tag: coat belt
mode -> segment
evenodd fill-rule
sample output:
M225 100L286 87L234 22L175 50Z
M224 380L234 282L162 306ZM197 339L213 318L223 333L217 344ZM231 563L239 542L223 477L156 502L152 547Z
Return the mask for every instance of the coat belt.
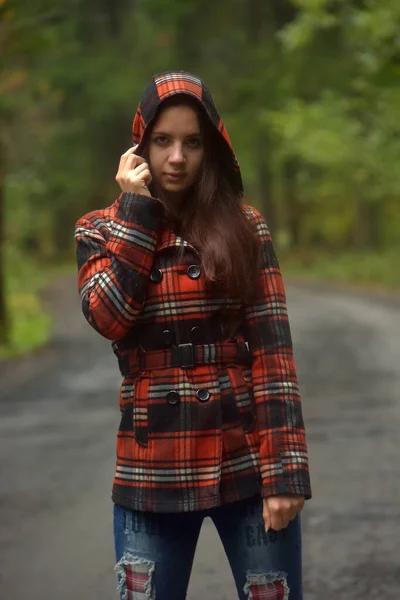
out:
M178 345L168 349L146 351L140 348L137 356L139 369L142 371L147 370L154 370L165 369L173 367L188 368L192 368L197 365L212 364L221 364L238 363L251 366L251 354L246 343L240 341L230 340L228 341L202 345L195 345L190 343Z

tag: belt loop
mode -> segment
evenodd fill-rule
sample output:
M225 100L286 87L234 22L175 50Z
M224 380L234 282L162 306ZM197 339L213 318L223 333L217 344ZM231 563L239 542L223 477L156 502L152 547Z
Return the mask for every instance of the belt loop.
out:
M177 347L178 351L178 355L179 365L182 368L191 368L195 366L195 358L194 347L192 343L187 343L183 344L179 344Z
M245 365L251 366L252 364L252 355L247 342L237 341L238 353L238 360L244 364Z
M128 376L130 368L129 360L129 356L127 352L123 350L123 346L121 342L113 341L112 346L113 351L117 358L119 369L122 376L124 377Z
M138 367L140 371L146 370L143 368L146 352L146 350L142 347L141 343L138 347L137 358Z

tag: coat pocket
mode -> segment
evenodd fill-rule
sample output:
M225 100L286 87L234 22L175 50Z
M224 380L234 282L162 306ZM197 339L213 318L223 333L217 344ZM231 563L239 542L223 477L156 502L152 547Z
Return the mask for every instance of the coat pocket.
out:
M235 405L235 410L238 418L245 432L248 433L252 431L254 427L255 417L255 407L252 383L251 369L246 369L239 365L234 365L227 367L227 370L234 399Z

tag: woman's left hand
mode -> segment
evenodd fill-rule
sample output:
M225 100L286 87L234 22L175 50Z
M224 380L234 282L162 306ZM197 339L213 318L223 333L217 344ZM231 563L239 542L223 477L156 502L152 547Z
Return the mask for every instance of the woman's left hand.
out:
M283 496L274 496L263 498L263 516L266 532L271 528L278 531L286 527L296 516L303 508L305 500L305 496L285 495Z

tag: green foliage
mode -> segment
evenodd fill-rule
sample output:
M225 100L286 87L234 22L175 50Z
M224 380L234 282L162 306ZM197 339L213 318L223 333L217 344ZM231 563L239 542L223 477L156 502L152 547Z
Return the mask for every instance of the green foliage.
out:
M290 275L293 280L312 281L326 283L343 283L368 290L378 289L385 290L398 290L400 286L400 276L398 268L399 247L391 251L383 252L324 252L316 253L306 252L293 254L287 253L282 254L283 271L284 275Z
M12 316L10 341L6 348L0 344L0 358L10 358L20 356L33 351L41 347L48 342L51 335L52 319L42 308L35 294L31 293L11 293L9 296L9 309Z
M118 191L114 178L120 156L130 144L130 126L142 89L153 74L170 69L188 69L200 75L211 90L231 135L244 175L248 199L266 212L278 244L312 253L361 250L376 280L380 278L374 252L396 253L400 229L399 193L400 187L400 40L398 29L400 10L399 0L270 0L116 0L109 2L90 0L72 0L65 5L54 0L0 0L0 142L6 153L6 243L20 258L29 255L42 262L73 258L73 227L77 217L96 207L110 205ZM34 302L29 296L10 296L10 306L26 305L26 314L35 315ZM361 261L357 261L360 277L370 279Z
M7 348L0 345L0 358L18 356L34 350L40 347L48 340L51 333L52 319L47 313L38 296L39 291L48 280L49 270L43 267L39 267L36 262L15 248L7 245L6 260L7 269L6 275L8 307L10 315L10 340Z

